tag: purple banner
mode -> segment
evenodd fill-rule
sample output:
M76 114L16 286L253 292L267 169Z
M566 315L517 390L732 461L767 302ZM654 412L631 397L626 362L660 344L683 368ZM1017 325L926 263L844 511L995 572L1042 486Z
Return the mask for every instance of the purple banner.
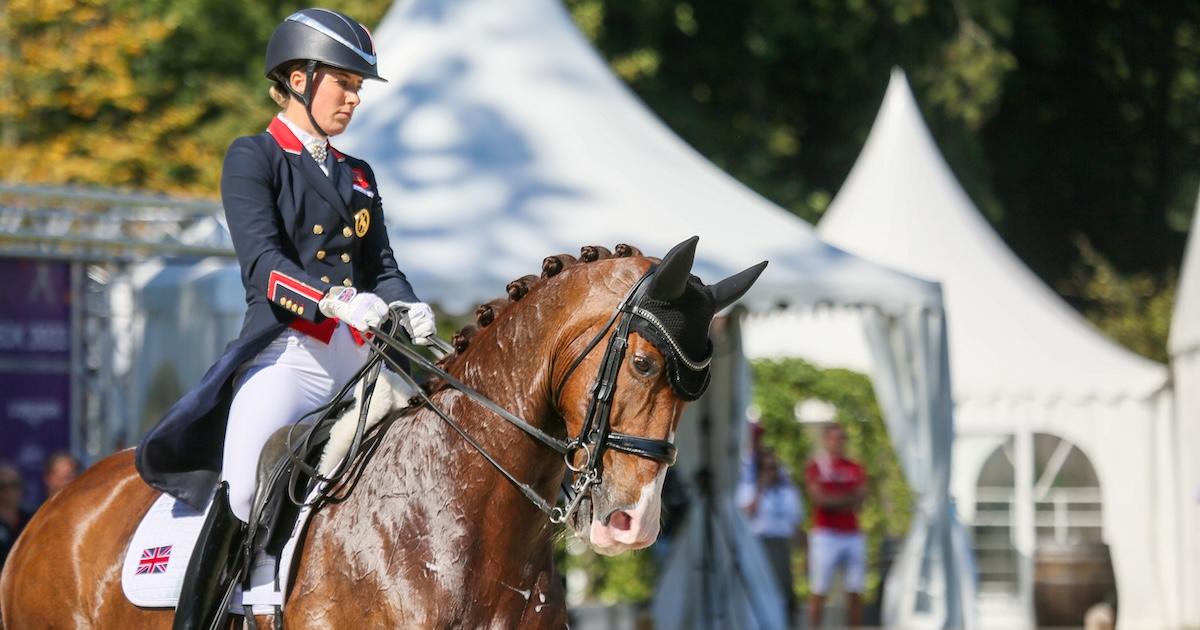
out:
M70 263L49 261L0 258L0 357L11 359L20 356L65 360L70 357Z
M69 449L71 420L70 353L71 292L69 263L56 261L12 259L0 258L0 461L14 464L21 470L25 486L24 502L31 507L43 499L42 471L46 458L54 452Z

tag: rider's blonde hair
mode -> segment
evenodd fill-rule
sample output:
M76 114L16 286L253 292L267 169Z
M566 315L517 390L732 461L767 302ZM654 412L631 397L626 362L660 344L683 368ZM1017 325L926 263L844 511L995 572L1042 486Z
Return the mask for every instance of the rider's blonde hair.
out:
M293 96L288 90L283 81L289 80L293 71L304 71L307 62L302 60L298 60L285 64L280 70L280 75L283 79L277 77L273 79L268 91L270 96L276 103L280 109L285 109Z

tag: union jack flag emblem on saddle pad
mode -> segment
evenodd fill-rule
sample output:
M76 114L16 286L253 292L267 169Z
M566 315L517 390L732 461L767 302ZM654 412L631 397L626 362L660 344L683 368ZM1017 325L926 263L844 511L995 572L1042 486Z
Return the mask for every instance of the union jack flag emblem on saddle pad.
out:
M148 574L165 573L167 569L172 549L172 545L149 548L142 551L140 560L135 571L135 575Z

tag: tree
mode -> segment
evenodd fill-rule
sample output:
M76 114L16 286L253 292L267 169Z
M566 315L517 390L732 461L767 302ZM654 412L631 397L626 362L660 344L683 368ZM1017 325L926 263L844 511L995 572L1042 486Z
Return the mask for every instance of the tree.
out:
M1149 4L1124 0L1049 1L928 0L752 0L736 3L711 1L568 0L576 20L632 88L687 141L738 179L807 220L817 221L849 171L864 142L893 66L905 68L928 124L958 179L1011 248L1040 276L1092 317L1114 305L1095 302L1078 269L1085 264L1073 242L1085 237L1119 275L1169 275L1180 258L1200 174L1200 5L1175 0ZM1127 324L1145 329L1144 339L1155 338L1152 324L1134 316Z
M577 20L621 75L672 127L707 156L747 184L810 221L817 220L858 155L893 66L906 67L919 92L931 94L923 101L942 110L937 117L965 130L980 125L989 114L1003 76L1015 65L1010 54L996 43L987 27L1007 17L1002 8L1012 2L978 3L985 25L976 22L963 2L933 4L919 0L888 0L880 3L764 0L745 2L644 2L633 0L575 0L569 3Z
M296 2L245 3L232 0L190 0L143 2L132 0L8 0L0 27L0 91L0 117L5 121L0 136L8 155L17 155L5 177L8 181L85 184L215 196L224 149L234 137L261 131L274 111L261 65L267 39L279 20L302 5ZM328 3L333 8L344 7L368 24L376 23L390 3L379 0L352 4L343 0Z

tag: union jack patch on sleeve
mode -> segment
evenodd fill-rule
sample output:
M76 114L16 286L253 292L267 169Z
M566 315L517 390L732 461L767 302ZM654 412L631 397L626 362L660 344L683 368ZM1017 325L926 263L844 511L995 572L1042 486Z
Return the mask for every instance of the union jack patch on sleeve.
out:
M166 573L172 548L172 545L164 546L149 548L143 550L136 570L134 575Z
M364 169L358 167L354 167L351 169L353 176L353 189L370 197L374 197L374 192L370 189L370 185Z

